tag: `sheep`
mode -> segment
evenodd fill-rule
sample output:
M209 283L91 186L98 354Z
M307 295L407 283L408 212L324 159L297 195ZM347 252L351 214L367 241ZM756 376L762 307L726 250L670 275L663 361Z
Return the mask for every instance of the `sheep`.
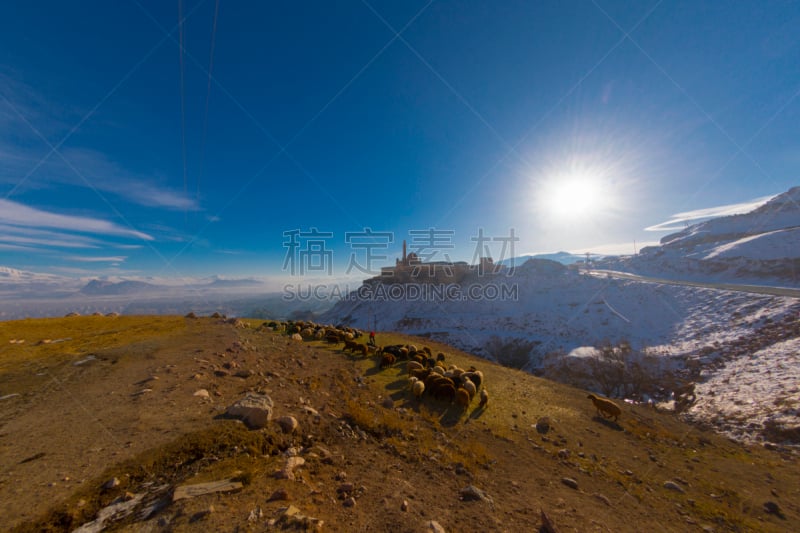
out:
M430 374L430 370L428 369L413 369L409 371L410 375L419 379L422 380L427 379Z
M487 407L489 398L488 390L484 387L481 391L480 398L479 409L483 409Z
M432 368L431 366L431 371L443 376L444 374L444 370L442 367L438 366L433 366Z
M476 390L480 390L482 384L484 380L484 377L482 372L478 370L474 370L472 366L470 371L462 373L460 378L464 379L467 378L475 384Z
M415 361L409 361L407 364L407 371L409 374L414 370L419 370L424 368L423 365Z
M390 353L384 353L380 362L380 368L384 368L389 367L394 365L396 361L396 357Z
M455 396L455 400L456 404L462 408L466 409L469 405L471 399L468 391L462 387L459 387L456 391Z
M431 351L429 347L425 346L423 346L421 350L422 351L426 353L429 357L431 355Z
M354 351L360 351L362 355L363 356L367 356L369 352L369 348L364 344L358 344L357 347L358 348Z
M470 401L474 397L477 392L477 388L473 382L467 378L462 379L462 387L468 392L470 396Z
M356 341L348 340L346 339L344 342L344 346L343 351L353 351L357 349L358 343L354 342Z
M440 362L446 361L445 360L445 354L441 352L440 351L437 355L436 360Z
M453 384L446 383L441 383L433 393L435 399L442 401L446 401L447 403L451 403L454 401L456 394L456 390Z
M422 396L425 390L425 386L424 382L420 381L415 381L412 386L412 391L415 397L419 400Z
M607 399L598 397L593 394L590 394L586 397L592 401L597 410L597 413L602 415L605 418L613 417L616 422L621 413L621 409L613 402Z

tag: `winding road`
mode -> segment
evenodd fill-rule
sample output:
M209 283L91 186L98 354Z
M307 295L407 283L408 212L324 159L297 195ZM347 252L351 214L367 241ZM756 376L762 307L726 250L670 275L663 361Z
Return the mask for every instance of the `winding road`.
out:
M778 296L784 296L796 298L800 298L800 289L784 287L721 283L715 283L692 281L673 280L643 276L619 271L599 269L592 269L587 272L591 275L627 279L637 281L667 284L699 287L723 290L735 291Z

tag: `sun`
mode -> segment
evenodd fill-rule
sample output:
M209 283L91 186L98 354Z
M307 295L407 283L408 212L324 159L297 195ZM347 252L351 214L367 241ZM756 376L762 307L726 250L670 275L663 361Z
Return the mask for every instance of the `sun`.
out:
M600 213L608 207L608 192L603 186L603 180L601 175L587 171L575 171L553 176L543 183L536 193L538 208L549 216L561 220L582 220L589 219Z

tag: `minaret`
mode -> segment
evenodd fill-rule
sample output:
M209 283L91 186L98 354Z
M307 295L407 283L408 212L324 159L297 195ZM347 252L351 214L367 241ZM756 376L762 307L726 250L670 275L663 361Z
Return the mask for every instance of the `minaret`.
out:
M403 265L407 265L407 251L406 240L403 240L402 259L402 263Z

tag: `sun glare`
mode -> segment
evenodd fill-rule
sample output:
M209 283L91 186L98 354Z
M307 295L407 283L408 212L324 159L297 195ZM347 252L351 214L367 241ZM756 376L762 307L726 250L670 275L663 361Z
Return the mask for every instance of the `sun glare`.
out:
M608 207L608 191L604 190L601 176L587 172L574 172L553 177L537 191L538 206L540 210L555 218L563 220L581 220L594 217Z

